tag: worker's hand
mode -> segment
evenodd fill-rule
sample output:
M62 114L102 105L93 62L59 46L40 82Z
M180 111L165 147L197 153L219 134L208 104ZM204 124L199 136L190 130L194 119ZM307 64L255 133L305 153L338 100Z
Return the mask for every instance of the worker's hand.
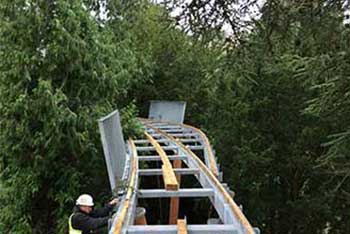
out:
M109 202L109 205L116 205L118 203L119 199L117 198L115 198Z

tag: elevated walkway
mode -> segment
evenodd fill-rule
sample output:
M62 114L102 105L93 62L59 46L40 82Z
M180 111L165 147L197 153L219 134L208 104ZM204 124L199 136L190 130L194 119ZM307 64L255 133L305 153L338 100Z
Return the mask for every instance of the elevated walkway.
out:
M125 155L118 153L113 155L107 150L109 144L116 144L113 140L102 134L111 130L100 124L102 138L104 143L106 162L116 164L120 161L125 167L119 174L110 170L117 169L109 167L110 178L116 175L120 177L114 177L115 184L111 185L113 192L121 197L121 201L117 211L113 217L110 227L109 234L129 233L138 234L171 234L182 233L251 234L259 233L259 230L252 227L240 208L233 200L233 192L221 180L222 176L211 146L206 136L201 130L185 124L152 119L140 119L144 128L144 135L137 139L129 139L125 146ZM136 208L139 204L140 199L155 199L169 198L169 204L167 209L169 220L167 224L157 225L135 225L135 218ZM208 198L211 208L216 210L217 217L208 217L208 221L202 224L188 224L185 217L179 217L179 209L182 208L181 198ZM144 183L146 177L161 176L163 188L145 188ZM196 181L192 187L183 187L182 177L192 175ZM158 168L151 168L154 163L161 164ZM184 216L191 216L190 212ZM145 217L153 215L148 213Z

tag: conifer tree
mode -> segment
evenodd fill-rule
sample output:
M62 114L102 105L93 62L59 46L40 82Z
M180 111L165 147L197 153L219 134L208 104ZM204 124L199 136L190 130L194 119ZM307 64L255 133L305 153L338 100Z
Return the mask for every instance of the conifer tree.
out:
M83 191L95 194L108 190L107 178L97 128L97 119L117 107L121 107L126 104L121 98L125 95L137 69L133 53L119 37L119 43L115 43L114 35L92 15L90 1L72 0L68 1L62 0L46 1L17 0L13 1L2 1L0 8L0 125L1 129L0 144L1 191L0 196L0 233L65 233L67 217L76 197Z

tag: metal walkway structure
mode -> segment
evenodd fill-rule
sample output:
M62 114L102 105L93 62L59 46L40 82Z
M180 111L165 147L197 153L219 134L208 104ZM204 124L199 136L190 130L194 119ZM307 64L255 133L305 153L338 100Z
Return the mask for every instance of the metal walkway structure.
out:
M254 234L259 233L258 229L251 226L241 209L233 200L234 193L221 181L222 174L219 169L214 153L206 135L200 130L194 127L177 122L169 122L162 119L140 119L144 129L143 136L137 139L129 139L125 145L125 149L119 149L122 138L120 138L121 130L118 111L100 120L100 131L109 175L113 192L120 195L121 201L116 212L111 220L109 234L129 233L134 234L183 234L187 233L194 234L198 233L205 234ZM169 212L169 222L161 225L135 225L136 211L140 199L154 199L156 198L166 198L170 200L169 209L165 212ZM207 198L218 215L215 219L202 224L187 224L185 217L179 218L179 208L181 208L181 198ZM143 189L144 177L161 176L163 188ZM181 177L192 175L200 186L190 188L182 186ZM162 165L154 169L148 165ZM153 216L148 212L146 216Z

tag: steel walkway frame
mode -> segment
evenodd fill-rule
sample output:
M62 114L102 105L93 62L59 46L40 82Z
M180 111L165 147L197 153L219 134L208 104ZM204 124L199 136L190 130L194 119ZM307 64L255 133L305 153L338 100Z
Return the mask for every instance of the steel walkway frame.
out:
M145 128L144 137L136 140L130 139L127 144L129 173L126 192L113 219L109 234L129 233L138 234L161 234L189 233L244 234L252 234L259 233L258 229L254 229L250 224L244 215L240 207L236 204L231 196L233 192L228 189L227 185L221 183L220 179L221 174L212 149L208 139L202 131L189 125L174 123L155 121L147 119L140 119ZM155 197L159 198L166 197L170 197L176 206L176 199L180 197L205 197L209 198L219 217L222 224L192 225L185 225L185 220L178 220L176 225L133 225L138 198L146 199ZM139 189L139 176L149 176L152 175L163 175L164 185L164 189ZM190 175L194 175L199 182L202 188L180 188L180 175ZM138 163L142 161L161 161L163 165L161 169L140 169ZM203 150L204 162L194 153L198 150ZM175 168L175 163L171 164L170 160L180 162L180 168ZM169 156L165 153L170 150L176 154ZM181 168L181 163L185 164L189 168ZM140 155L146 152L150 155L145 156Z

